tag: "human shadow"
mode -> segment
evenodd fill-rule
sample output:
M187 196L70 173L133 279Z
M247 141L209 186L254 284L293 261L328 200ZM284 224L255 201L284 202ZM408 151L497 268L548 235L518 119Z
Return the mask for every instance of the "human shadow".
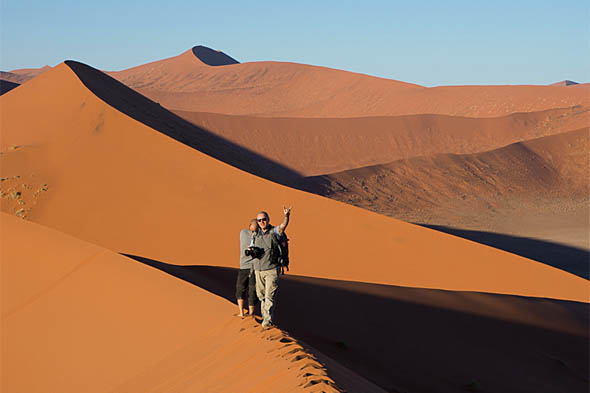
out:
M278 163L187 121L108 75L83 63L69 60L64 62L73 71L87 88L107 104L128 116L176 140L201 152L237 168L272 181L295 188L302 177L299 173Z
M531 259L565 271L586 279L590 279L590 251L566 245L556 243L544 240L483 231L461 229L440 225L418 224L422 226L470 240L515 254Z
M553 391L588 392L588 305L583 303L515 296L423 289L285 275L280 278L276 315L278 327L388 391L436 392L455 392L470 388L475 383L484 391L548 392ZM237 269L209 266L177 266L134 255L125 255L133 259L191 283L233 303Z

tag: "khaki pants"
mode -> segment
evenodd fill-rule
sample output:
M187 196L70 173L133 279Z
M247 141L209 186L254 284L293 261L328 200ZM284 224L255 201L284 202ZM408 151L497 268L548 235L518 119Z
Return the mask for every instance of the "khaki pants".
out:
M256 283L256 292L261 304L261 311L263 319L262 324L263 327L274 324L273 320L276 301L275 297L277 293L278 287L280 268L263 271L255 271Z

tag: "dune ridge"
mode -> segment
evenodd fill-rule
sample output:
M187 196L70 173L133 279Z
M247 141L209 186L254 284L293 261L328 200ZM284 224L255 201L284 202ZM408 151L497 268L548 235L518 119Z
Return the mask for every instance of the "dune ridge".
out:
M64 63L11 93L0 98L3 110L2 177L21 176L14 187L21 187L31 175L46 182L48 190L36 205L33 196L22 199L27 218L113 250L179 265L190 265L214 262L217 266L234 266L237 262L235 244L238 231L257 210L268 209L276 222L281 202L291 204L298 210L288 231L298 246L293 248L293 273L308 276L416 287L512 294L589 302L588 281L563 271L520 257L272 183L241 171L188 147L128 117L96 97L79 79L94 78L98 71L87 68L73 70ZM353 244L366 242L374 247L324 247L328 244ZM65 99L55 100L56 85ZM12 145L22 146L10 152L7 147ZM122 96L122 102L134 96Z
M271 118L174 111L183 118L222 137L290 168L304 176L323 175L366 166L388 163L399 159L443 153L461 154L482 152L520 141L582 128L590 124L590 109L581 107L574 107L537 112L520 113L494 118L470 118L441 115L418 115L338 119L334 118Z
M520 142L490 151L466 155L442 154L411 158L378 165L309 178L308 189L331 198L406 221L438 226L448 226L451 233L456 228L485 231L549 241L572 246L579 250L569 250L571 266L580 276L588 277L587 257L582 250L590 250L589 216L590 212L590 186L589 139L590 129L586 128ZM566 266L569 262L562 260L559 264ZM531 249L533 255L539 254Z
M551 86L569 86L578 85L579 83L574 81L568 80L565 80L551 84Z
M336 392L343 391L328 374L323 364L299 342L277 328L262 333L258 323L251 318L242 320L232 316L233 305L205 291L110 251L42 226L1 213L2 241L2 390L36 392L56 391L119 392L148 392L164 390L180 390L184 392L199 392L211 389L221 392L249 391L264 392L315 391ZM362 391L382 393L381 389L341 366L336 374L343 379L344 386ZM248 361L256 359L256 368ZM28 247L32 241L37 247Z
M325 188L317 192L342 200L362 199L368 203L386 202L393 213L439 207L446 205L455 210L461 205L465 208L471 198L476 197L481 204L494 207L494 201L507 197L517 198L522 197L568 198L582 200L586 199L590 193L590 127L516 143L494 150L473 154L441 154L410 158L389 163L335 173L325 176L308 178Z
M31 78L28 79L22 75L16 74L9 72L0 71L0 79L7 82L21 84L25 82Z
M496 86L446 86L427 88L418 85L344 71L302 64L270 61L253 62L216 67L205 67L190 50L178 56L120 71L110 72L112 76L144 95L170 109L194 112L207 112L236 115L252 115L272 117L333 117L392 116L416 114L436 114L472 117L495 117L520 112L531 112L590 104L588 84L573 86L534 86L530 85Z

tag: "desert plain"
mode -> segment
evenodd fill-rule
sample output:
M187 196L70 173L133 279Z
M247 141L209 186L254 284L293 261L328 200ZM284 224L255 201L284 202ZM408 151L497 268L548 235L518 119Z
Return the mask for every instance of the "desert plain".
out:
M589 391L590 84L565 82L552 85L460 86L429 87L312 65L268 61L242 63L220 51L197 45L177 56L119 71L101 70L71 59L52 67L1 72L0 129L2 312L2 391L43 392L585 392ZM292 205L290 272L280 278L276 328L262 331L258 319L235 317L235 283L239 258L238 233L259 210L268 210L273 223L280 223L283 205Z

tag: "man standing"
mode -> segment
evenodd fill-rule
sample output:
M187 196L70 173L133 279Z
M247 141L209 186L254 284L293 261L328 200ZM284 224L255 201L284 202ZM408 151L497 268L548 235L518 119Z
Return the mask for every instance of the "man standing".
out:
M248 312L251 317L253 315L256 298L256 288L253 264L254 257L246 255L246 251L252 244L254 233L257 231L258 227L256 219L252 219L249 225L249 229L244 229L240 231L240 271L239 269L236 285L236 297L239 310L238 314L240 317L244 317L245 309L244 305L245 301L246 293L248 298Z
M273 227L270 223L268 212L262 211L257 214L257 222L260 229L254 236L254 246L263 249L263 255L254 261L254 265L256 281L256 292L261 303L261 311L263 319L262 324L263 329L271 328L274 324L273 319L276 300L275 298L278 288L280 269L279 259L280 255L279 238L284 232L289 222L291 207L287 208L283 206L284 218L282 222L279 226Z

